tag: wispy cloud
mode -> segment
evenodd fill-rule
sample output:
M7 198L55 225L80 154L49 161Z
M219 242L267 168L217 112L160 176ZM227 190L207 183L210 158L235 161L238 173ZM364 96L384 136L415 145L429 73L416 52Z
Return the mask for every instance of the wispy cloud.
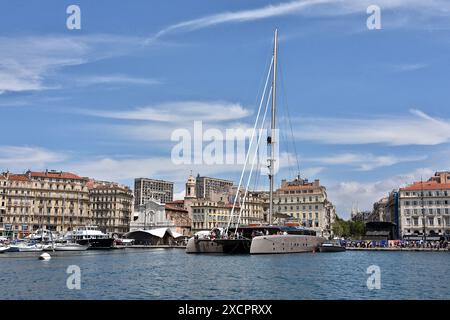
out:
M0 146L1 153L0 154L0 168L4 170L8 169L11 170L19 170L21 171L28 168L44 168L49 165L63 161L67 159L66 154L52 151L40 147L18 146Z
M88 76L82 77L84 76L77 77L76 81L79 85L83 86L98 85L104 85L104 84L108 85L123 84L128 85L126 84L133 85L157 85L162 83L159 80L150 78L143 78L120 74L112 74L110 75L96 75Z
M374 155L369 153L365 154L353 153L343 153L341 154L336 154L324 157L320 157L308 159L304 159L307 161L319 162L320 163L332 165L338 165L351 166L355 167L359 171L368 171L383 167L391 166L397 164L406 162L421 161L427 159L427 155L415 156L405 156L383 155Z
M169 102L156 105L141 107L126 111L106 111L84 110L77 110L81 113L93 116L116 119L131 120L139 120L163 122L177 123L181 122L186 123L198 120L199 121L209 122L226 121L240 119L249 116L251 112L238 103L215 101L211 102L197 101L184 101L180 102Z
M450 122L449 120L432 117L419 110L412 109L409 116L398 117L394 116L379 117L360 119L332 118L313 118L299 119L297 125L303 129L296 134L297 139L329 144L372 144L376 143L388 145L435 145L450 142Z
M227 23L235 23L253 21L301 13L306 15L321 16L338 16L351 14L359 12L364 13L369 5L374 5L374 0L296 0L298 1L283 2L252 9L230 12L225 12L209 15L199 18L183 21L169 26L161 30L150 40L154 40L171 33L191 31ZM444 0L430 0L426 1L420 0L379 0L375 2L384 10L397 9L403 9L408 12L412 11L424 15L431 16L442 15L450 10L450 4Z
M415 181L420 181L421 177L425 179L433 175L434 171L430 168L425 167L423 168L419 168L411 172L396 175L387 178L369 182L361 182L353 180L332 183L327 189L330 200L338 207L338 214L342 217L349 218L352 205L358 205L360 210L371 210L374 203L383 197L388 195L389 192L400 187L405 186Z
M394 68L394 71L401 72L405 72L414 71L426 68L429 65L422 63L417 63L413 64L402 64L396 65L392 68Z
M47 81L59 70L65 67L83 64L101 59L119 55L125 52L141 46L141 40L133 37L121 37L109 35L94 35L90 36L71 37L59 36L37 36L15 37L0 37L0 91L9 92L38 91L58 87L58 85L52 84Z

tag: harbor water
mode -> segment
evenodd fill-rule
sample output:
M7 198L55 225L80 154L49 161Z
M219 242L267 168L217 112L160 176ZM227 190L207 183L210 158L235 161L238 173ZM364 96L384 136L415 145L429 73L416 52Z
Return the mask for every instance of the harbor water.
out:
M125 249L121 250L51 253L52 259L48 261L38 261L39 253L8 253L0 255L0 267L1 299L234 299L440 299L450 299L450 252L369 252L309 253L285 255L188 255L181 249ZM69 289L67 283L69 266L78 266L80 271L80 289ZM380 288L369 289L367 282L370 275L366 270L371 266L378 266L380 271Z

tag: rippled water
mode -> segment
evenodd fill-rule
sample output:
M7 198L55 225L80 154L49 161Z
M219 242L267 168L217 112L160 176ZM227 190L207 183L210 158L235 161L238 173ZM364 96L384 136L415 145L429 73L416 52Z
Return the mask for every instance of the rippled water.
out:
M108 251L91 251L80 253L55 253L50 261L39 261L38 254L12 253L0 255L0 283L2 299L450 299L450 252L367 252L311 253L284 255L187 255L180 249L152 250L127 249ZM69 290L66 285L67 276L66 270L69 265L78 265L81 270L81 290ZM368 290L366 282L369 275L365 272L370 265L378 265L381 269L381 290Z

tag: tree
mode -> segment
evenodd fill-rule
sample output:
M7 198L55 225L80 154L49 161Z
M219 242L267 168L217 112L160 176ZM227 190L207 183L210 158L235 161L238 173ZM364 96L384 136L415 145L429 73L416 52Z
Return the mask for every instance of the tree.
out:
M346 221L338 217L337 216L335 221L332 225L332 230L334 234L335 235L340 237L351 238L361 238L365 233L365 226L364 222L360 221Z

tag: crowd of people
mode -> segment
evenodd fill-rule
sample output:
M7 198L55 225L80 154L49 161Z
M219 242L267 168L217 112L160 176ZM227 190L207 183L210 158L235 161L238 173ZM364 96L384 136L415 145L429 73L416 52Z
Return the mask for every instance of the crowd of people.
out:
M420 248L441 249L441 248L445 249L449 248L448 241L444 240L436 241L428 241L424 242L423 240L414 241L402 240L381 240L377 241L363 240L345 240L347 241L342 241L344 246L348 247L365 248Z

